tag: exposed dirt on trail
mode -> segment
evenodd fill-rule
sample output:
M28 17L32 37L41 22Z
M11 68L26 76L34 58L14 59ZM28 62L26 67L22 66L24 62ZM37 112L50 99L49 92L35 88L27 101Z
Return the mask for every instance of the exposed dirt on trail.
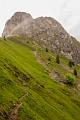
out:
M60 77L59 73L49 69L47 64L40 58L39 54L35 51L33 52L39 64L40 62L41 66L42 64L43 66L48 72L48 74L50 77L58 82L63 82Z
M21 97L16 103L11 111L9 116L9 120L18 120L18 111L21 106L22 106L22 102L25 97L28 96L28 93L27 93Z

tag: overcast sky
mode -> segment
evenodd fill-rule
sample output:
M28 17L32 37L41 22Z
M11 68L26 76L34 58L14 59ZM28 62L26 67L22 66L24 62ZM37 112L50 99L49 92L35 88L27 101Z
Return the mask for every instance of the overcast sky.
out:
M4 25L8 18L9 19L14 13L15 12L20 11L24 11L28 13L32 13L31 14L33 17L34 18L41 16L50 16L56 19L63 25L66 30L74 36L79 37L80 37L80 0L0 0L0 36L3 30L4 26Z

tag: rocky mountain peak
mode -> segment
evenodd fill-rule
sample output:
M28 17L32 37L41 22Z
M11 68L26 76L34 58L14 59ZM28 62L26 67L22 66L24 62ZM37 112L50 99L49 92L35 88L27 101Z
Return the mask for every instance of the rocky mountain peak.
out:
M44 46L50 49L50 50L58 52L64 55L68 58L73 60L76 63L80 63L80 44L76 39L69 35L59 22L57 22L54 18L48 17L40 17L35 19L34 20L30 14L23 12L17 12L10 18L12 19L8 20L6 24L2 35L7 37L8 36L23 35L24 37L24 35L29 38L37 42L43 46Z
M25 25L30 23L33 19L31 15L29 13L21 12L17 12L6 22L5 26L2 36L8 36L13 35L13 34L16 30L20 28L21 30L21 26L25 26Z
M32 17L29 13L21 12L17 12L10 18L12 19L8 21L10 21L14 24L16 24L16 25L22 22L26 19L32 19Z

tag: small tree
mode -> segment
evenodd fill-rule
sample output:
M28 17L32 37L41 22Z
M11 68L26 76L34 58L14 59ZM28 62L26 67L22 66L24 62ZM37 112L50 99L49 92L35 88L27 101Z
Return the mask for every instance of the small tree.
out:
M51 58L49 56L48 61L51 61Z
M77 71L78 70L74 69L74 75L77 76Z
M72 74L68 73L67 75L66 73L66 83L70 85L74 85L75 84L75 80L76 80L74 76Z
M6 37L4 35L3 39L6 40Z
M46 52L48 52L48 48L46 48Z
M69 63L69 67L73 67L75 65L73 61L70 60Z
M56 59L56 63L59 64L60 64L59 54L58 56L57 54Z

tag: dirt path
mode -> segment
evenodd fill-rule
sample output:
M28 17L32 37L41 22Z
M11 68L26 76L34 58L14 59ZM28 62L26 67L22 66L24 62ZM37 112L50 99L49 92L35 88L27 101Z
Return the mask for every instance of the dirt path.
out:
M42 65L43 65L43 67L47 70L49 70L47 65L41 58L39 54L35 51L32 53L34 54L36 59L37 59L37 62Z
M18 111L19 109L22 105L22 101L27 95L28 97L28 93L27 93L21 97L16 103L12 110L11 111L10 115L9 116L9 120L18 120Z
M42 66L43 64L43 67L47 70L50 77L58 82L62 82L62 79L61 81L59 73L49 69L48 65L42 60L41 59L39 55L35 50L34 52L33 52L39 64L40 63Z

